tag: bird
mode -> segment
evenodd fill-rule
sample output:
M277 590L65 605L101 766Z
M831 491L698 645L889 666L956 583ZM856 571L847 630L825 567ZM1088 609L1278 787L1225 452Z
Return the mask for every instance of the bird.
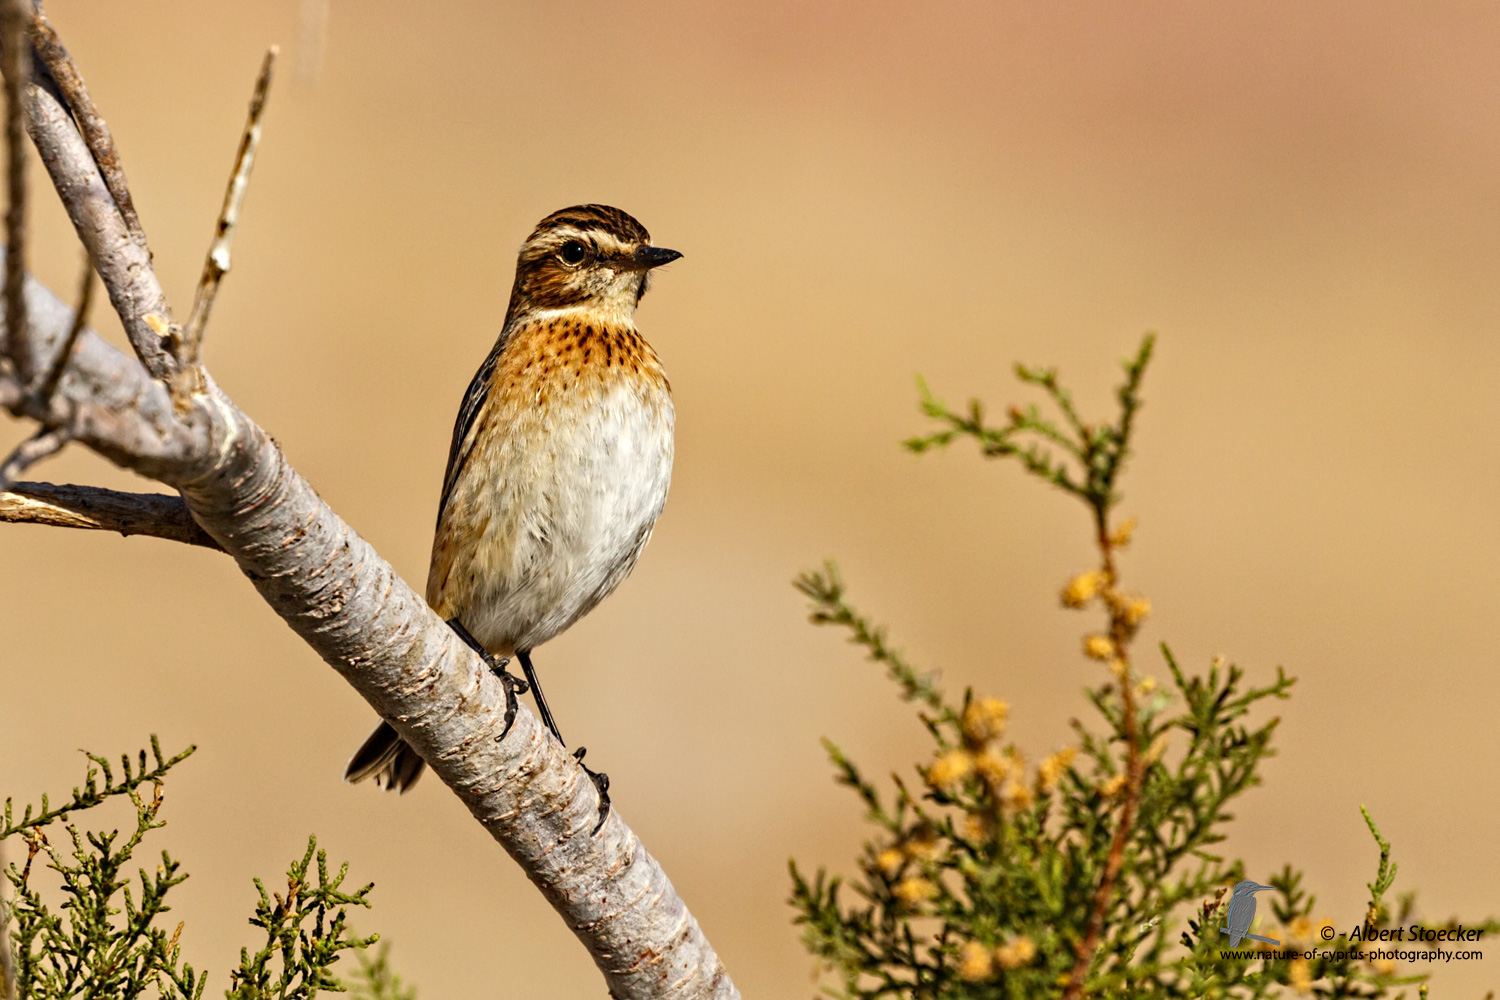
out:
M1255 894L1275 887L1257 883L1252 880L1246 879L1237 883L1233 888L1231 899L1228 907L1227 924L1220 931L1229 933L1231 947L1238 947L1243 938L1248 937L1254 940L1279 946L1280 941L1248 933L1255 919L1257 904Z
M652 245L647 228L620 208L585 203L554 212L540 221L520 248L509 304L498 338L468 386L456 418L439 500L426 592L427 603L506 681L508 731L517 693L533 692L541 720L559 743L564 743L535 675L531 651L569 628L612 593L636 565L666 502L672 470L675 414L671 389L658 355L637 330L633 317L655 269L683 256L678 251ZM424 760L383 720L344 769L344 779L352 784L374 776L378 785L404 794L423 773ZM608 776L589 771L601 793L601 825L607 806ZM511 656L521 661L524 683L504 670Z

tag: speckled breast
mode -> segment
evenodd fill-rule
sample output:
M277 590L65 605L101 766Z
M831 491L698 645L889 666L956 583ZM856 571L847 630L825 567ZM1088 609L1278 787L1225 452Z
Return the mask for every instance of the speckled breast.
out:
M428 598L441 615L459 618L490 651L503 656L538 645L561 632L613 591L633 567L664 505L670 481L674 414L669 385L656 354L632 326L577 311L533 318L513 329L494 365L489 394L476 421L471 454L454 483L435 542Z

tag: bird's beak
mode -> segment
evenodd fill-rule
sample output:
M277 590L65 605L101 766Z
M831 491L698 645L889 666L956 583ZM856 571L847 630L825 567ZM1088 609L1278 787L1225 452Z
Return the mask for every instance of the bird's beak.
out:
M643 271L647 271L671 262L683 256L680 252L670 249L647 245L643 245L637 249L632 258L632 269Z

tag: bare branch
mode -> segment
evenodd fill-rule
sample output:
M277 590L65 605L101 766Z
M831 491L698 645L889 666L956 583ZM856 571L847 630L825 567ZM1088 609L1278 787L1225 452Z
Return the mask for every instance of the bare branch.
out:
M3 288L8 330L7 353L22 383L29 384L34 369L29 339L24 289L26 246L26 144L23 137L22 91L30 75L30 47L26 40L26 26L31 16L30 4L25 0L4 0L0 13L0 58L3 62L5 105L5 136L7 156L6 186L8 199L5 220L7 254Z
M16 483L8 493L0 493L0 522L23 523L91 530L112 531L128 537L135 535L165 539L222 551L222 547L195 522L180 497L166 494L137 494L92 487L43 483Z
M261 121L272 76L272 72L279 49L272 45L265 55L250 104L246 122L216 228L215 238L207 254L192 310L185 325L180 359L185 369L199 364L203 334L221 279L230 271L232 242L249 181L261 134Z
M132 347L153 379L165 380L177 367L171 347L176 341L178 328L171 322L172 311L152 266L149 248L130 229L88 145L78 130L61 95L51 88L52 79L37 77L25 91L26 126L82 243L87 247ZM123 174L117 174L113 182L123 185ZM166 334L158 333L154 326L167 330Z
M0 492L6 491L17 477L38 461L56 454L72 439L69 433L64 427L45 427L18 445L0 467Z
M94 104L79 72L39 5L29 19L28 29L36 53L61 92L64 103L72 112L116 206L129 232L145 247L146 241L110 131Z

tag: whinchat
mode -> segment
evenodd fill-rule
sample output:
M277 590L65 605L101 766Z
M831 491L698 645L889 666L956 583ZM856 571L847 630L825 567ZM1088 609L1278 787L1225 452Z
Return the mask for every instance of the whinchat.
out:
M562 740L534 674L530 651L567 629L609 595L631 571L648 540L667 497L673 456L674 410L669 384L657 355L635 327L634 311L647 289L650 271L681 256L677 251L651 245L649 233L636 219L616 208L593 204L562 209L541 220L520 250L509 306L500 335L468 387L457 416L441 492L426 593L429 604L507 680L508 695L530 686L547 729ZM419 778L425 762L383 721L347 765L345 779L354 783L372 775L386 788L405 791ZM504 674L504 664L515 655L527 676L525 686Z

